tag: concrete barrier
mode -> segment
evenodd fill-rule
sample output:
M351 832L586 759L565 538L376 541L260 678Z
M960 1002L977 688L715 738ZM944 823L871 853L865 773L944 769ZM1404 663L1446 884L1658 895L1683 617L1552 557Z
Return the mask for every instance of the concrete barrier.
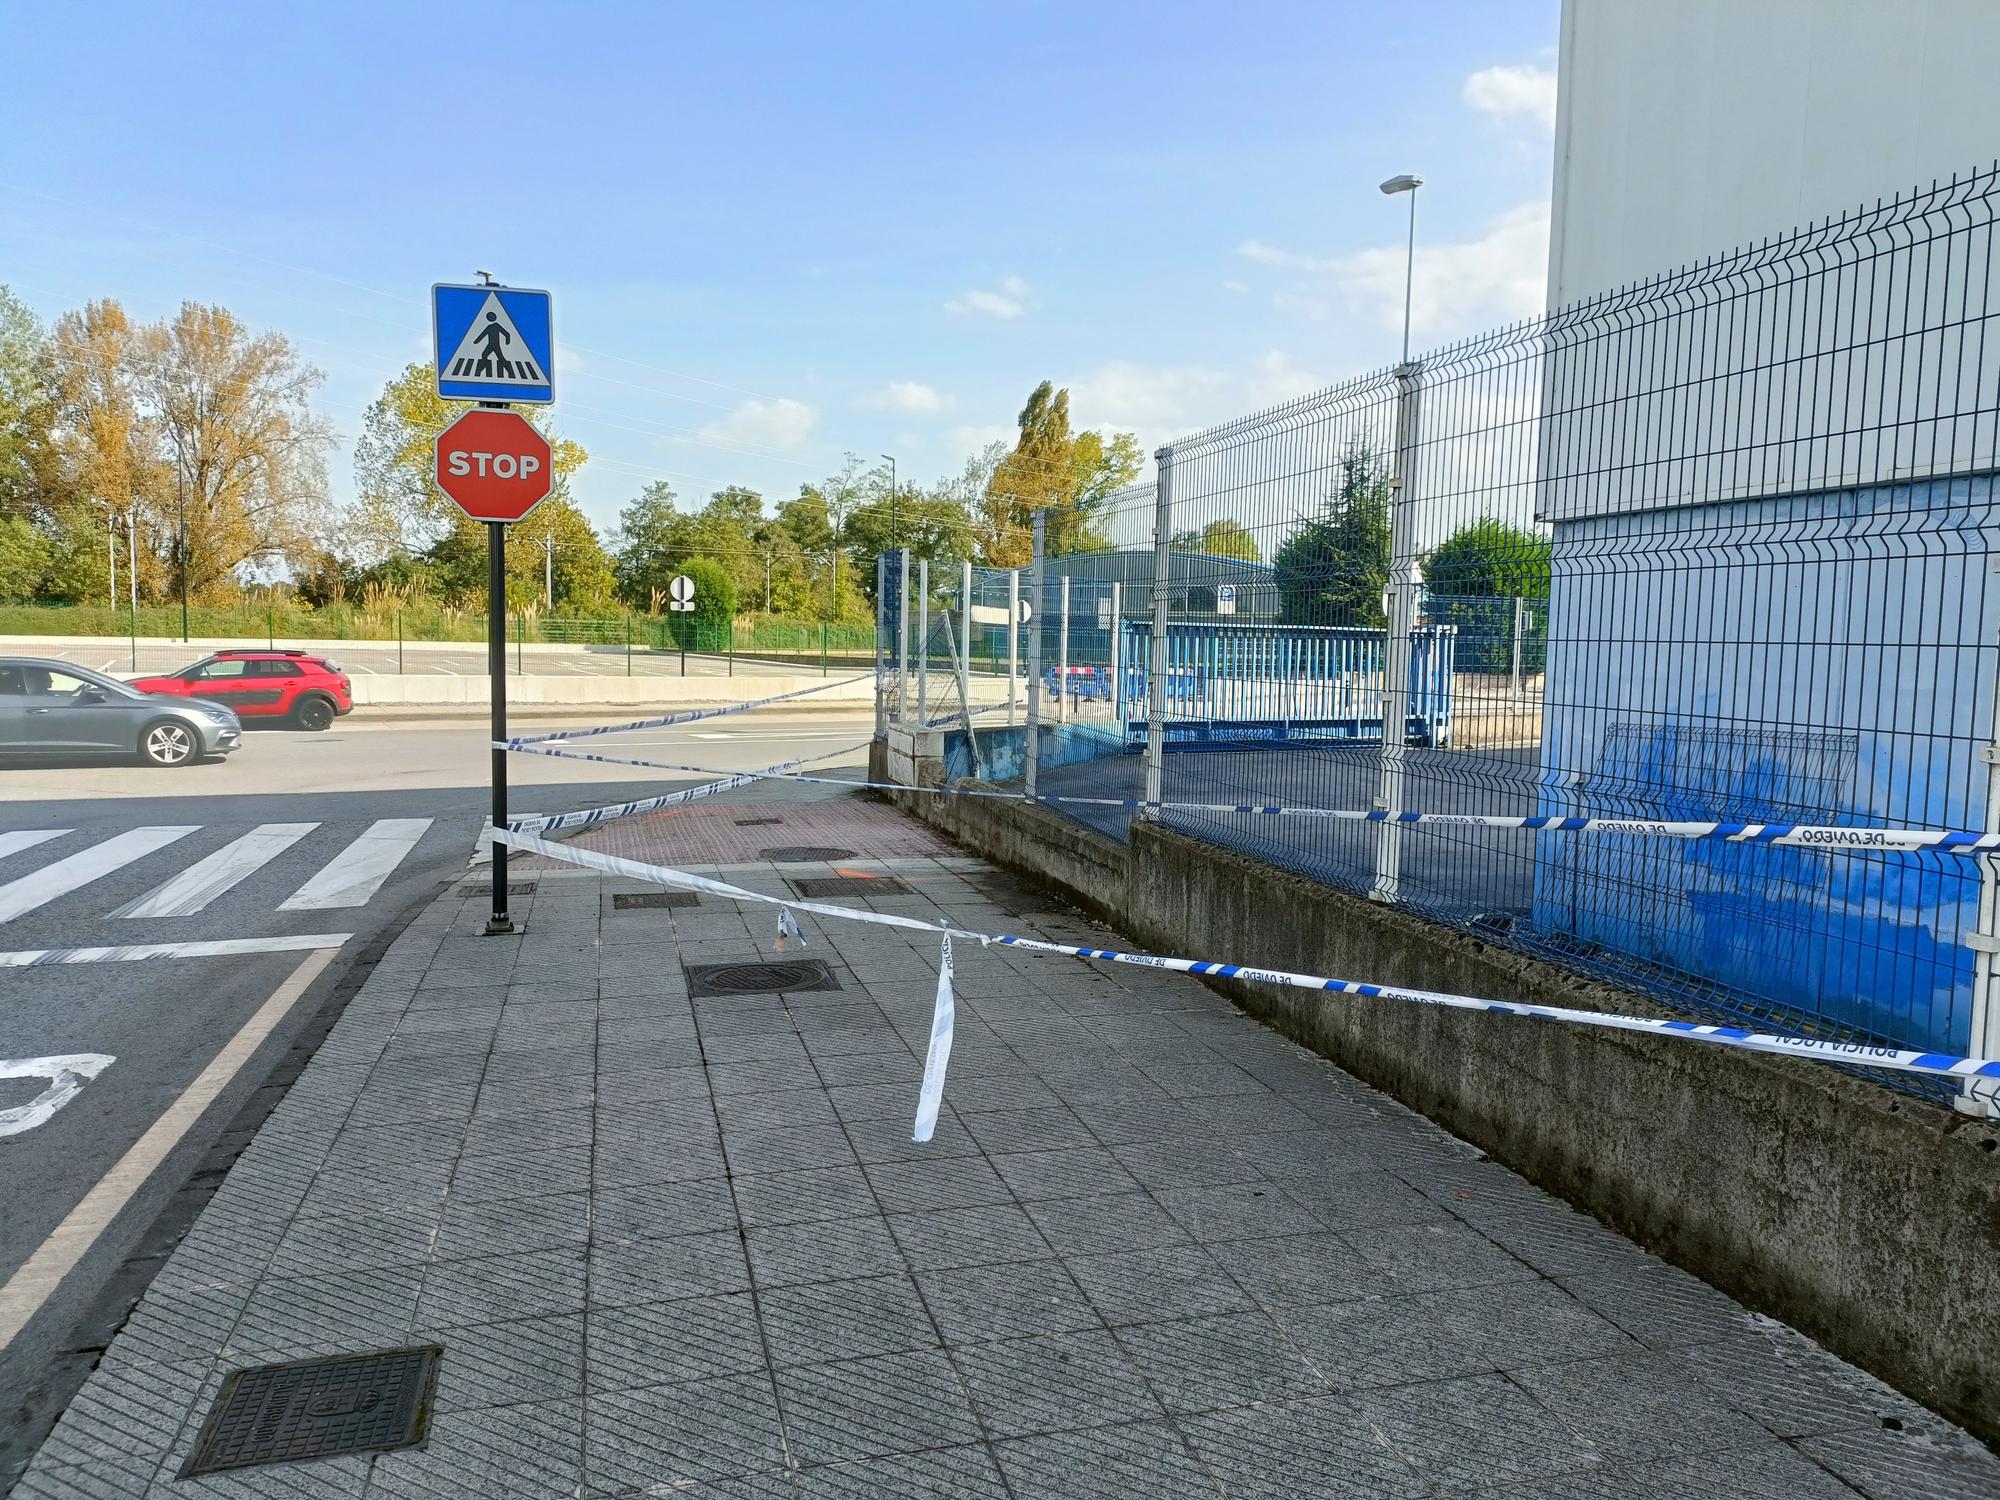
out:
M1754 1308L1779 1318L1989 1441L2000 1438L2000 1130L1823 1066L1598 1029L1212 980L1246 1009L1626 1235ZM986 857L1038 878L1154 951L1475 995L1653 1016L1669 1013L1656 1003L1142 821L1126 845L1025 802L889 795L903 807ZM886 745L871 753L871 780L889 770ZM935 761L915 767L923 784L940 784Z

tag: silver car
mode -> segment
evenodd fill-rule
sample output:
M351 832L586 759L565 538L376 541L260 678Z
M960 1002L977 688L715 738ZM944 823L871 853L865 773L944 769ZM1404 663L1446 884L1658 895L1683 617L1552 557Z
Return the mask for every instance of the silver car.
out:
M0 755L105 757L135 755L148 764L169 768L234 751L241 742L241 723L234 712L218 703L143 694L114 677L74 663L24 657L0 657Z

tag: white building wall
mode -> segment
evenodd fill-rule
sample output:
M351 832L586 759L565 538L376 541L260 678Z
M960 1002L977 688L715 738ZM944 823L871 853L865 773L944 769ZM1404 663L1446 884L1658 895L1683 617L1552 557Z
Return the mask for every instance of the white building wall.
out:
M1928 183L1992 165L2000 150L2000 0L1564 0L1548 299L1554 308Z

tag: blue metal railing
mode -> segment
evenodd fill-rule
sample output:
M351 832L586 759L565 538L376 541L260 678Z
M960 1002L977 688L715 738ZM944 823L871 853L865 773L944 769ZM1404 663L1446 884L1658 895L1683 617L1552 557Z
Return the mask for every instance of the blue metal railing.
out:
M1166 643L1166 719L1163 730L1168 749L1183 749L1280 740L1381 740L1383 732L1386 631L1360 628L1179 622L1169 625ZM1412 631L1407 741L1438 746L1450 745L1453 693L1453 625L1424 625ZM1119 661L1124 664L1124 722L1128 749L1143 745L1146 734L1147 672L1151 657L1151 622L1127 620L1122 628Z

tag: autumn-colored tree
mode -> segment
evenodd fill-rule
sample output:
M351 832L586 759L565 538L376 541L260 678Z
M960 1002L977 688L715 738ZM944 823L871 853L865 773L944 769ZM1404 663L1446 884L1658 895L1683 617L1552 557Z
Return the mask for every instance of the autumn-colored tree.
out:
M153 487L168 487L181 540L178 568L191 595L234 590L234 569L251 560L307 567L333 540L333 517L325 482L324 455L334 440L330 426L312 411L309 398L324 377L300 360L289 341L277 333L254 334L227 309L188 302L171 321L139 330L132 381L158 445L153 461L166 468Z
M1069 392L1045 380L1031 393L1017 420L1018 436L1015 447L994 470L982 496L979 534L981 557L992 566L1023 566L1032 556L1032 515L1045 510L1045 550L1048 557L1102 549L1109 545L1096 520L1110 494L1136 477L1142 465L1136 439L1131 433L1073 432L1069 412Z

